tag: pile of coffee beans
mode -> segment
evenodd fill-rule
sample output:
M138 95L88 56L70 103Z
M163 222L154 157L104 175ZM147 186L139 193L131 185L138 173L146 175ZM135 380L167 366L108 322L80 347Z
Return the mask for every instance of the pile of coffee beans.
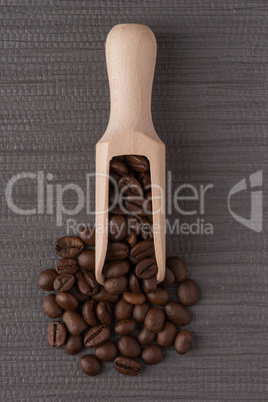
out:
M102 362L113 362L114 367L120 374L135 376L142 371L141 361L150 366L158 363L164 358L163 348L174 347L177 353L184 354L190 349L192 342L192 334L186 329L179 329L190 323L191 315L187 307L196 304L199 296L198 288L193 280L188 279L185 264L179 257L168 257L166 263L166 274L163 282L158 284L156 277L158 269L154 254L150 174L148 160L141 156L129 155L122 157L116 157L111 160L110 169L109 203L110 207L108 244L106 258L103 271L105 278L104 286L99 285L95 277L95 232L93 227L82 227L77 237L67 236L56 241L55 246L56 253L62 258L56 262L55 269L47 269L39 275L38 284L42 290L56 292L45 297L42 305L44 313L49 317L57 320L50 323L47 330L48 343L53 347L63 347L66 353L72 355L79 353L83 348L94 348L94 354L87 354L80 358L80 366L85 375L94 376L101 372ZM176 285L176 300L171 300L169 290ZM116 343L111 341L111 335L118 338Z

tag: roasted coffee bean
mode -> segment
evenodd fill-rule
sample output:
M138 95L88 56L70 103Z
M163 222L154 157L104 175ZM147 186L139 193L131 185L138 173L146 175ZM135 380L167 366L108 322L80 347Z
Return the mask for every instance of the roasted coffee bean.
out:
M161 284L161 286L165 286L163 287L168 288L174 284L175 280L175 276L173 272L167 267L166 267L164 280L163 281Z
M55 246L55 250L57 254L61 257L65 258L69 258L73 257L77 255L82 251L84 246L82 240L76 237L68 236L66 236L56 241Z
M144 294L140 293L132 293L131 291L127 291L123 293L123 296L126 301L132 304L140 304L144 303L146 299Z
M102 301L106 301L112 303L116 303L119 299L119 295L112 295L105 290L103 286L100 286L98 292L91 297L98 302Z
M95 376L99 374L102 368L101 361L94 356L92 355L84 355L80 360L80 367L81 369L86 375L91 376Z
M58 321L54 321L56 322L52 322L48 325L47 332L47 336L49 345L53 347L58 347L62 346L65 342L67 334L66 328L64 324Z
M144 279L142 282L143 291L146 293L154 292L157 288L157 280L156 275L154 275L147 279Z
M121 277L113 279L107 279L104 283L104 289L109 293L113 295L119 295L126 291L128 287L128 281L127 276L121 276Z
M68 293L75 297L79 304L79 305L83 305L89 298L91 296L83 295L81 294L76 284L74 284L70 290L69 289Z
M107 362L113 361L116 357L118 354L118 350L116 345L112 342L107 342L97 347L94 352L96 357L101 360Z
M84 338L84 343L86 347L96 347L101 345L105 343L108 339L110 335L110 328L102 324L101 324L91 328L85 335Z
M161 361L163 360L163 352L160 346L156 345L151 345L149 346L143 350L141 356L143 360L146 364L151 365L157 364Z
M130 265L129 261L125 260L116 260L114 261L109 261L105 262L104 267L102 272L106 279L115 279L127 274L129 270L130 266Z
M107 249L106 260L108 261L117 260L121 260L127 258L129 254L129 248L127 244L122 242L115 242L108 244Z
M93 271L95 268L95 251L93 250L84 250L77 258L79 266L84 270L89 271Z
M148 190L150 188L151 184L150 174L146 172L146 173L141 172L139 173L138 174L138 179L139 181L142 185L144 190Z
M82 313L83 317L87 324L88 324L91 326L96 326L98 322L96 316L96 310L97 302L94 300L89 300L85 302L82 309Z
M60 274L74 274L77 272L78 266L77 262L73 259L69 258L63 258L56 263L56 267L55 268L57 273Z
M117 334L120 335L128 335L135 331L137 328L137 322L131 319L124 319L126 320L122 320L117 323L114 329Z
M96 308L96 314L98 319L102 324L106 325L110 325L112 321L113 316L112 315L112 310L110 305L108 302L102 301L103 302L99 302Z
M178 257L169 257L166 262L166 266L174 273L175 279L175 280L177 283L182 282L186 279L187 275L186 267L185 266L184 262Z
M122 297L116 304L113 311L114 316L116 320L124 320L128 318L129 318L132 313L133 309L133 304L129 303Z
M191 315L189 311L183 306L179 303L175 301L170 301L165 305L164 309L167 316L170 321L177 325L184 326L188 324L191 320Z
M136 172L147 172L149 169L149 164L148 159L142 156L132 155L126 155L128 156L124 156L125 161L128 167L129 167Z
M139 215L144 216L148 214L147 206L148 207L146 200L143 197L139 196L128 196L125 201L125 207L129 213L133 214L134 215Z
M87 226L88 227L82 227L79 232L79 237L83 242L89 246L95 246L95 229Z
M90 271L82 272L81 273L80 271L76 273L77 283L78 288L80 292L84 295L91 296L93 296L98 293L99 285L97 281L96 280L94 273Z
M148 302L144 302L144 303L137 305L134 306L133 313L133 317L136 321L140 323L144 323L145 318L147 313L149 310L151 308L149 303Z
M128 358L124 356L118 356L114 361L114 366L117 371L121 374L125 375L134 376L138 375L141 371L141 367L140 363L130 358Z
M125 336L121 336L117 342L117 346L120 353L126 357L135 358L139 356L141 352L141 346L137 340L136 338L131 335L127 335Z
M118 157L114 157L110 162L110 169L114 172L120 176L124 176L128 174L128 168L126 164L125 164L123 160L119 159Z
M140 226L140 232L142 239L147 240L153 239L153 229L151 224L148 220L148 223L145 223Z
M154 251L153 241L151 240L142 240L134 245L130 250L130 258L132 263L136 264L141 260L145 258L150 256Z
M127 236L125 240L126 242L129 246L130 247L132 247L135 243L136 245L137 240L137 236L135 232L134 231L130 231L129 235Z
M70 355L73 355L79 353L83 348L83 340L81 335L70 335L64 347L65 352Z
M138 340L140 344L144 346L148 346L152 344L154 342L156 334L152 332L150 332L144 327L142 327L138 335Z
M66 292L71 289L71 288L75 282L75 278L73 275L67 274L59 274L55 279L53 285L55 291L60 292Z
M118 186L118 182L120 178L120 176L114 172L112 171L110 171L109 174L109 187L114 188L114 187L117 188Z
M109 212L114 215L126 215L127 212L128 214L128 212L124 206L123 205L119 206L121 205L114 205L110 208Z
M131 273L129 276L129 287L132 293L142 293L140 281L134 273Z
M53 318L57 318L61 316L63 312L63 309L59 306L57 302L56 303L55 295L51 294L47 296L46 296L44 300L43 299L42 307L44 312L48 317Z
M56 301L61 308L65 310L68 310L73 311L77 309L79 305L79 304L76 298L70 294L66 292L59 292L56 296Z
M155 307L151 307L147 314L144 321L144 325L146 329L150 332L157 333L161 331L163 327L165 320L165 315L164 311L159 308Z
M185 354L190 348L191 347L193 338L191 333L187 330L181 330L177 335L175 339L174 346L175 349L177 353L181 354Z
M157 286L157 289L154 291L146 294L147 299L152 303L156 305L160 305L160 306L164 305L168 302L169 298L169 294L167 290L164 288L160 286Z
M50 291L54 290L54 289L53 285L54 281L58 275L56 271L52 269L47 269L40 273L38 280L38 284L40 288L46 291Z
M156 274L158 269L157 266L155 259L151 258L145 258L138 262L138 263L135 268L135 272L136 276L142 279L147 279L151 277Z
M143 195L143 191L141 185L138 180L133 177L129 175L126 176L122 177L121 177L118 182L118 186L121 191L121 194L123 194L126 196L141 196Z
M120 215L114 215L110 218L109 225L109 240L119 242L123 240L124 240L127 235L127 222L124 216Z
M163 328L157 335L157 336L156 340L159 346L165 347L169 347L173 345L177 332L176 326L171 322L170 321L166 321L164 324Z
M82 316L79 312L75 311L65 311L63 315L63 321L65 324L68 330L71 335L80 335L81 332L85 331L88 327L87 323L84 320Z
M193 280L189 279L185 280L185 281L178 285L177 291L177 295L178 299L183 305L187 306L191 306L197 303L199 298L199 292L196 284Z

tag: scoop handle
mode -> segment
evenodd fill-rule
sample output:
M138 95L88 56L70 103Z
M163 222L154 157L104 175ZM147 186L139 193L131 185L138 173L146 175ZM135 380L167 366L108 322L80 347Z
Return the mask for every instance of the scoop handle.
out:
M107 36L106 45L106 60L108 73L110 92L110 116L109 125L115 126L119 129L128 130L135 129L138 131L154 131L152 122L151 111L151 95L156 57L156 40L154 35L150 28L145 25L135 24L120 24L113 27Z

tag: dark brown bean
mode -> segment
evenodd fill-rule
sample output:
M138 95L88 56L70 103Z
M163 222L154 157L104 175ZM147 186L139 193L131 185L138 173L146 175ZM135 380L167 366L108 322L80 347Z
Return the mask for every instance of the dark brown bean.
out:
M95 229L88 226L86 227L82 227L79 232L79 237L83 242L89 246L95 246Z
M102 324L101 324L91 328L85 335L84 338L84 343L86 347L96 347L101 345L105 343L108 339L110 335L110 328Z
M96 280L94 273L90 271L82 272L80 271L76 273L77 283L77 285L79 290L83 295L92 296L96 295L98 293L99 285L97 281Z
M112 295L105 290L103 286L100 286L98 291L99 292L92 296L92 298L98 302L102 301L106 301L112 303L116 303L119 299L119 295Z
M78 266L77 262L73 259L69 258L63 258L56 263L56 267L55 268L57 273L60 274L74 274L77 272Z
M84 250L78 257L78 263L80 267L84 270L89 271L93 271L95 268L95 251L93 250Z
M177 291L177 295L179 302L186 306L191 306L197 303L199 298L199 292L196 284L193 280L189 279L187 279L178 285Z
M160 346L156 345L151 345L149 346L143 350L141 356L143 360L146 364L151 365L157 364L161 361L163 360L163 352Z
M96 314L98 319L102 324L106 325L110 325L112 321L113 316L111 307L109 303L105 301L101 301L103 302L99 302L96 308Z
M126 242L129 246L130 247L132 247L135 243L136 245L137 240L137 236L135 232L134 231L130 231L129 235L127 236L125 240Z
M164 305L168 302L169 298L169 294L167 290L164 288L160 286L157 286L157 289L154 291L146 294L147 299L152 303L156 305L160 305L160 306Z
M64 347L65 352L70 355L73 355L79 353L83 348L83 343L82 336L80 335L70 335Z
M55 250L57 254L61 257L65 258L69 258L73 257L77 255L82 251L84 246L82 240L76 237L68 236L66 236L56 241L55 246Z
M146 207L148 207L147 201L141 196L128 196L125 201L125 207L131 214L136 215L146 216L148 213L148 211Z
M109 293L113 295L119 295L126 291L128 287L128 281L127 276L121 276L121 277L113 279L107 279L104 283L104 289Z
M193 338L191 333L187 330L181 330L177 335L175 339L174 346L177 353L181 354L185 354L190 348L191 347Z
M104 267L102 272L106 279L115 279L127 274L129 270L130 266L130 265L129 261L125 260L116 260L114 261L109 261L105 262Z
M175 280L175 276L173 272L167 267L166 267L164 280L163 281L161 284L161 286L165 286L163 287L168 288L174 284Z
M40 273L38 280L38 284L40 288L46 291L50 291L54 290L54 289L53 285L54 281L58 275L56 271L52 269L47 269Z
M102 366L100 361L95 356L91 355L85 355L81 357L80 361L80 365L81 369L86 375L91 376L95 376L99 374L101 370Z
M132 313L133 309L133 304L129 303L122 297L116 304L113 311L115 319L118 320L123 320L129 318Z
M138 335L138 341L139 341L141 345L145 346L149 346L150 345L154 342L156 334L152 332L150 332L144 327L142 327Z
M120 178L118 182L119 189L122 191L120 192L126 196L141 196L143 195L143 191L141 185L138 180L133 177L129 175L127 175L125 176Z
M123 160L119 159L118 157L114 157L110 162L110 169L118 175L120 176L124 176L128 174L128 168L126 164L125 164Z
M191 315L189 311L183 306L179 303L175 301L170 301L165 305L164 309L167 316L170 321L177 325L184 326L188 324L191 320Z
M107 342L97 347L94 352L96 357L101 360L107 362L113 361L116 357L118 354L118 350L116 345L112 342Z
M147 279L144 279L142 282L143 291L146 293L154 292L157 288L157 280L156 275L154 275Z
M148 190L151 185L150 173L149 175L149 173L145 173L142 172L138 173L138 179L141 184L142 184L144 190Z
M131 335L127 335L125 336L121 336L117 342L117 346L120 353L126 357L135 358L139 356L141 352L141 346L137 340L136 338Z
M88 328L87 324L84 320L82 316L79 312L75 311L65 311L62 318L68 330L71 335L81 335L79 334Z
M140 281L134 273L131 273L129 276L129 287L132 293L142 293Z
M76 284L74 284L70 290L67 292L76 298L79 304L79 305L83 305L89 298L91 296L83 295L81 294Z
M157 266L155 259L151 258L145 258L138 262L138 263L135 268L135 272L136 276L142 279L147 279L151 277L156 274L158 269Z
M151 240L142 240L134 245L130 250L130 258L132 263L136 264L141 260L151 255L154 251L153 241Z
M187 277L187 273L185 265L181 258L177 257L169 257L166 262L166 266L173 272L175 277L175 281L178 283L184 281L186 278Z
M133 293L129 291L127 291L123 293L123 296L126 301L132 304L140 304L144 303L146 299L144 294L140 293L141 294L135 293Z
M135 331L137 328L137 322L131 319L126 319L118 322L115 327L114 330L118 335L128 335Z
M122 241L127 235L127 222L124 216L120 215L114 215L110 218L109 225L109 238L111 241L118 242Z
M136 321L140 323L144 323L145 318L147 313L149 310L151 308L149 303L148 302L144 302L144 303L137 305L134 306L133 313L133 317Z
M160 346L165 347L169 347L173 345L177 332L176 326L171 322L170 321L166 321L164 324L163 328L157 335L157 336L156 340L159 345Z
M53 285L55 291L59 292L61 291L66 292L71 289L71 288L75 282L75 278L73 275L67 274L59 274L55 279Z
M58 321L54 321L56 322L52 322L48 325L47 332L47 336L49 345L53 347L58 347L62 346L65 342L67 334L66 328L64 324Z
M63 312L63 309L59 306L57 302L56 303L55 295L51 294L47 296L46 296L44 300L43 299L42 307L44 312L48 317L53 318L57 318L61 316Z
M137 172L147 172L149 169L149 164L148 159L142 156L132 155L126 155L128 156L124 156L125 161L128 167Z
M134 376L138 375L141 371L141 367L140 363L130 358L128 358L124 356L118 356L114 361L114 366L117 371L121 374L125 375Z
M129 253L129 248L127 244L122 242L115 242L108 244L107 249L106 259L107 261L118 260L124 259L128 257Z
M98 321L97 320L95 310L96 312L96 308L97 302L94 300L89 300L85 302L82 309L82 313L83 317L87 324L88 324L91 326L96 326Z
M144 325L146 329L150 332L157 333L161 331L163 327L165 320L165 315L164 311L159 308L155 307L152 307L148 312L145 318Z
M59 292L56 296L56 301L57 303L62 309L67 310L73 311L77 309L79 305L79 304L76 298L70 294L66 292Z

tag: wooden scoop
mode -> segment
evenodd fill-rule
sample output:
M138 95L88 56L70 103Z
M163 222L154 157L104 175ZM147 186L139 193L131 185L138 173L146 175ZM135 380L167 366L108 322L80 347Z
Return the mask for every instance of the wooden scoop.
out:
M95 250L95 269L97 281L101 284L105 283L102 271L106 255L108 238L108 200L109 184L108 180L110 160L115 156L135 154L147 157L150 163L152 192L153 232L155 255L158 267L157 279L160 283L165 277L165 145L159 138L154 128L151 115L151 94L156 56L156 40L152 31L146 25L132 24L121 24L113 27L109 33L106 42L106 59L110 90L110 116L108 126L103 136L96 146L96 198L95 209L96 213Z

